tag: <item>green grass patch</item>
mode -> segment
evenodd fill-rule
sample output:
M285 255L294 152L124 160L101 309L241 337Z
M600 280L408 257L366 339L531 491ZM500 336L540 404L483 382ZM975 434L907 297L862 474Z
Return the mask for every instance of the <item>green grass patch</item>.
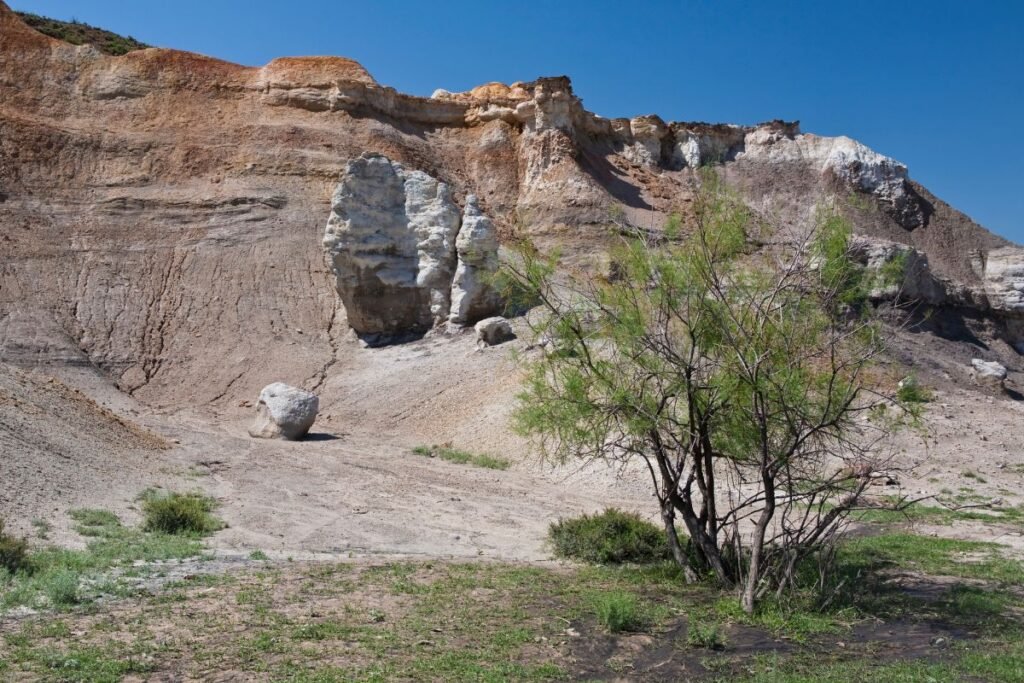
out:
M457 464L466 464L488 469L501 470L506 470L511 464L509 460L485 454L477 454L445 446L421 446L411 449L414 454L430 457L434 457Z
M598 564L649 563L664 560L670 556L664 531L637 515L609 507L600 514L582 516L558 521L549 526L549 539L556 555L560 557Z
M630 632L642 630L648 624L648 618L645 610L635 594L623 591L613 591L605 593L600 593L593 596L592 603L594 614L601 625L611 633Z
M192 557L202 554L203 546L197 538L156 532L148 532L123 526L117 516L104 510L82 509L68 512L76 523L75 530L90 540L84 550L50 547L31 552L24 565L16 571L0 570L0 610L22 605L42 609L49 608L66 609L82 603L90 602L104 595L125 595L132 591L131 579L149 570L134 564ZM113 577L107 576L115 568L120 573Z
M1006 584L1019 584L1024 581L1024 568L1021 563L1007 558L1000 554L998 544L933 537L928 537L896 532L852 539L841 547L841 561L850 568L859 567L863 569L886 566L917 570L927 574L985 580Z
M1000 524L1016 526L1024 526L1024 506L986 508L980 509L946 507L916 503L900 509L880 508L856 511L850 516L853 520L865 523L889 525L904 522L916 522L940 525L950 525L956 521L977 521L990 524Z

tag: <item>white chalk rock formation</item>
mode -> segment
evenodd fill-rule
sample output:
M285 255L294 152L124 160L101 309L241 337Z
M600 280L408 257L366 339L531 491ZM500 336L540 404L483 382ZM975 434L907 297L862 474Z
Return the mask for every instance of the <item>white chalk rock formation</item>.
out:
M1004 382L1007 376L1007 369L1002 365L995 361L985 361L981 359L972 359L973 377L978 384L995 388L1002 388Z
M460 225L460 214L447 185L420 171L410 171L380 154L365 154L350 161L332 199L332 209L323 242L351 327L364 337L385 339L404 334L424 332L448 319L453 275L456 264L456 239Z
M516 337L508 320L499 316L484 319L476 323L475 329L477 336L477 340L488 346L497 345Z
M313 393L278 382L266 386L260 393L255 420L249 431L250 436L257 438L279 438L291 440L297 440L306 435L313 424L318 413L319 403L317 396Z
M476 195L468 195L456 243L458 261L451 289L449 322L464 325L492 314L500 304L500 298L493 288L492 279L498 268L498 243L497 232L493 223L480 209Z
M907 167L894 159L887 157L848 137L824 137L811 134L788 135L783 131L760 126L746 135L743 152L738 158L774 163L797 162L809 164L823 174L830 174L846 182L856 190L874 195L891 206L895 217L907 228L916 227L924 223L923 210L915 195L910 191L907 181Z
M991 308L1003 312L1024 314L1024 248L1011 246L994 249L985 254L984 269L984 289Z

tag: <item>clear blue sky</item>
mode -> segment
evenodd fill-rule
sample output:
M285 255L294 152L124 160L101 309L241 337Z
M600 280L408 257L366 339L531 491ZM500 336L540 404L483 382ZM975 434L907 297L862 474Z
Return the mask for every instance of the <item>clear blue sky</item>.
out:
M529 80L542 75L569 75L588 109L609 117L655 113L668 120L750 123L777 118L800 120L804 131L827 135L846 134L909 165L911 176L988 228L1021 243L1024 235L1024 0L846 0L767 1L703 0L652 1L550 0L539 2L337 0L140 2L136 0L8 0L15 9L94 24L160 46L190 50L249 65L260 65L277 56L326 54L350 57L362 63L379 82L413 94L428 95L438 86L457 92L488 81Z

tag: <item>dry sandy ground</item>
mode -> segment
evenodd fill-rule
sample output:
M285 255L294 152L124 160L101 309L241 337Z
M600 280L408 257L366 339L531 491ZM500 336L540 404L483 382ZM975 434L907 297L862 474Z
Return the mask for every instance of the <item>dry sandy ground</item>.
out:
M219 411L209 408L156 412L111 389L98 374L87 370L60 370L63 382L50 380L41 369L29 374L6 367L0 377L0 473L4 482L0 511L16 531L30 532L32 519L46 519L56 527L50 540L71 544L82 542L68 528L66 509L98 506L119 512L129 523L137 519L134 499L146 486L205 490L216 498L228 527L211 541L224 554L246 554L258 548L273 557L307 558L377 554L542 561L550 558L543 541L551 520L613 505L652 514L655 510L643 473L621 475L607 466L545 465L506 427L516 388L515 354L527 353L525 340L479 351L470 335L431 338L385 349L367 349L347 338L338 341L335 361L321 377L267 377L318 387L323 412L311 438L298 443L251 439L246 432L252 410L242 399ZM952 492L970 497L972 505L996 501L1009 505L1024 504L1024 403L978 391L940 369L930 374L941 387L927 412L928 437L907 433L895 440L902 490L913 497ZM446 443L512 460L509 471L482 469L412 454L413 445ZM997 540L1024 551L1020 533L985 525L960 523L925 531L981 540ZM66 385L80 386L99 401L95 403ZM898 487L883 487L878 494L896 495Z

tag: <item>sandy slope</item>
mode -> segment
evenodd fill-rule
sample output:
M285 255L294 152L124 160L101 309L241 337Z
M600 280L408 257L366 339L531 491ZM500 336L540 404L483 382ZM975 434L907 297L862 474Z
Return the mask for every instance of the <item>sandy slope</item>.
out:
M307 378L307 387L321 383L323 414L310 440L294 443L251 439L246 432L253 408L239 405L217 414L208 408L154 412L117 393L105 393L105 401L119 413L163 435L173 446L164 450L147 433L58 382L7 369L0 377L4 398L15 395L19 410L0 407L0 436L20 439L26 447L3 449L4 496L0 496L0 513L26 532L31 518L45 518L66 530L66 509L84 506L107 507L136 520L133 499L146 486L202 489L216 497L229 528L215 536L212 543L223 552L245 554L257 548L277 557L312 557L327 555L395 554L537 560L550 557L543 545L547 524L557 518L614 505L650 514L656 512L642 474L620 476L605 466L543 465L506 426L516 387L515 355L525 352L525 340L478 351L471 335L432 338L382 349L367 349L345 337L324 380ZM949 373L920 368L925 383L943 384L927 413L928 437L907 433L894 440L903 491L915 497L951 490L1014 506L1024 502L1024 403L977 391ZM507 471L486 470L411 454L412 445L450 442L464 448L508 458L515 464ZM1018 531L962 524L925 531L970 538L991 539L1024 549ZM96 376L80 374L67 382L92 382L91 392L99 392ZM877 495L896 495L898 487L879 487ZM74 535L61 533L55 540L74 543ZM963 477L968 469L982 479Z

